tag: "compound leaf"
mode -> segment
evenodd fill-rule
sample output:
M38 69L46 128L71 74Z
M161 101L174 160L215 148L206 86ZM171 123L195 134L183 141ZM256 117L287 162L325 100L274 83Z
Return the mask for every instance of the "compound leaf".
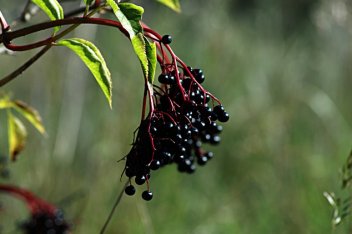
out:
M179 0L156 0L159 2L162 4L163 4L173 10L179 13L181 12L181 8Z
M62 19L64 18L64 14L63 10L61 6L57 0L33 0L31 1L35 4L40 8L48 15L51 20L55 20ZM53 32L57 32L60 28L61 27L55 27Z
M27 132L26 129L23 124L18 118L14 117L10 111L8 111L8 129L9 149L9 154L12 161L16 161L18 155L23 149L24 148L27 136Z
M111 76L110 72L102 55L96 46L92 43L83 39L77 38L73 38L69 39L65 39L58 42L57 45L61 46L65 46L69 48L76 53L89 69L95 78L100 87L107 99L111 109L112 105L112 85Z

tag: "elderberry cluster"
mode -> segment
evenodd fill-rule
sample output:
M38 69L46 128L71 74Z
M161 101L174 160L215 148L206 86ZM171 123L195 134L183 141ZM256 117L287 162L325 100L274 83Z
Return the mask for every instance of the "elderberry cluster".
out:
M184 67L181 73L175 64L164 64L162 67L163 72L158 76L159 86L154 85L153 90L152 103L153 107L146 118L142 120L129 153L125 157L126 161L125 174L129 179L130 183L125 189L126 195L134 195L136 191L132 183L133 177L136 185L140 185L147 184L147 189L142 194L142 198L148 201L152 199L153 195L149 188L150 171L157 170L169 164L176 164L178 171L192 174L196 169L196 164L203 166L213 157L213 153L202 148L202 144L207 143L214 145L220 144L221 139L219 135L223 127L216 122L227 122L230 116L216 98L202 87L205 77L201 69L193 69L190 67ZM166 44L171 43L172 39L170 36L166 35L162 37L161 43ZM214 101L218 103L214 106Z
M28 234L68 234L69 232L70 227L68 223L64 220L63 214L61 211L57 211L55 214L39 213L32 214L31 218L27 221L23 222L20 226L20 227L23 231L23 233Z

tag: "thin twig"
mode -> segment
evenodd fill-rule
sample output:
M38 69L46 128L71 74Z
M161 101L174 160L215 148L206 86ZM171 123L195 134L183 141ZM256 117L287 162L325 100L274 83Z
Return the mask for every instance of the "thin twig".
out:
M117 199L114 204L112 209L100 232L100 234L104 234L105 231L114 213L116 208L120 202L124 193L125 188L126 188L129 183L129 181L126 181L126 182L117 198Z
M25 63L14 71L0 80L0 87L1 87L9 82L21 74L36 61L43 55L52 47L51 45L47 45L36 54L32 57Z
M45 46L45 47L32 57L25 63L14 71L0 80L0 87L4 86L6 84L21 74L35 62L49 50L53 45L54 44L49 44ZM63 37L72 31L80 25L80 23L73 25L68 28L61 33L55 36L54 36L52 40L55 41ZM98 8L95 9L95 10L91 12L88 16L89 17L96 13L97 10L98 12Z

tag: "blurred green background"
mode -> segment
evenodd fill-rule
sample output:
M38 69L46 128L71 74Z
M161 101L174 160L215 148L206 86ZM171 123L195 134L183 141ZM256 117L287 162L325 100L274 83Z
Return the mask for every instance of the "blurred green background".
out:
M144 186L139 187L135 197L124 196L106 233L226 234L231 233L250 234L259 233L349 233L350 226L348 222L332 231L331 224L331 208L323 195L323 191L334 191L341 196L339 171L351 149L352 119L352 82L351 75L352 3L346 0L240 0L230 1L193 0L181 1L183 14L178 14L153 1L135 1L145 8L144 22L161 34L171 34L174 40L172 44L175 52L189 65L202 68L206 75L205 87L221 99L232 119L225 124L220 147L208 147L216 153L214 159L192 175L179 174L173 165L152 174L151 186L155 198L149 202L143 201L140 196ZM105 57L113 76L113 110L111 110L93 78L80 60L66 48L54 48L39 61L14 81L1 89L37 108L43 117L48 135L45 139L32 127L28 127L30 137L25 150L16 163L8 164L11 174L9 179L0 178L0 183L11 183L31 190L39 196L60 206L74 225L74 233L98 233L124 183L119 181L124 165L116 161L128 153L134 131L139 123L143 90L143 79L139 63L128 41L119 31L105 27L83 26L70 35L94 41ZM0 222L4 233L14 233L15 224L27 215L22 203L6 196L0 196L2 203ZM0 55L0 77L6 75L31 56L34 52L23 52L10 56ZM9 21L20 14L25 1L8 1L0 0L0 9ZM7 153L5 114L1 113L1 154ZM36 40L51 32L44 32L16 42L20 43ZM46 20L44 14L38 14L30 23ZM66 3L65 10L78 3Z

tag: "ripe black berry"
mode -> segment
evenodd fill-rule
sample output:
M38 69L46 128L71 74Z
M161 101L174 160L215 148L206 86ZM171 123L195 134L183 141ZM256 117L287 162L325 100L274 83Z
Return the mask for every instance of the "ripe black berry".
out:
M146 179L144 175L142 176L136 176L135 178L135 182L137 185L141 185L145 183Z
M208 160L209 159L205 156L202 156L197 159L197 163L202 166L206 164Z
M220 136L216 135L212 136L210 139L210 143L214 145L219 144L221 140Z
M210 151L208 152L203 156L206 156L208 160L208 161L214 157L214 156L213 152Z
M216 115L223 113L225 110L223 106L222 105L218 105L213 108L214 113L218 114Z
M153 160L150 165L150 169L152 170L156 170L160 168L161 164L159 160Z
M203 83L205 79L205 77L202 70L200 69L193 69L192 73L195 78L196 79L198 83Z
M229 119L229 114L226 112L223 113L219 115L219 113L217 116L219 121L222 122L227 122Z
M142 193L142 198L147 201L150 201L153 197L153 193L150 191L147 190Z
M134 195L136 191L133 185L130 185L125 188L125 193L130 196Z
M164 35L161 40L162 43L165 44L170 44L172 41L172 37L169 35Z
M165 74L160 74L158 78L158 81L163 84L167 84L169 81L169 76Z

